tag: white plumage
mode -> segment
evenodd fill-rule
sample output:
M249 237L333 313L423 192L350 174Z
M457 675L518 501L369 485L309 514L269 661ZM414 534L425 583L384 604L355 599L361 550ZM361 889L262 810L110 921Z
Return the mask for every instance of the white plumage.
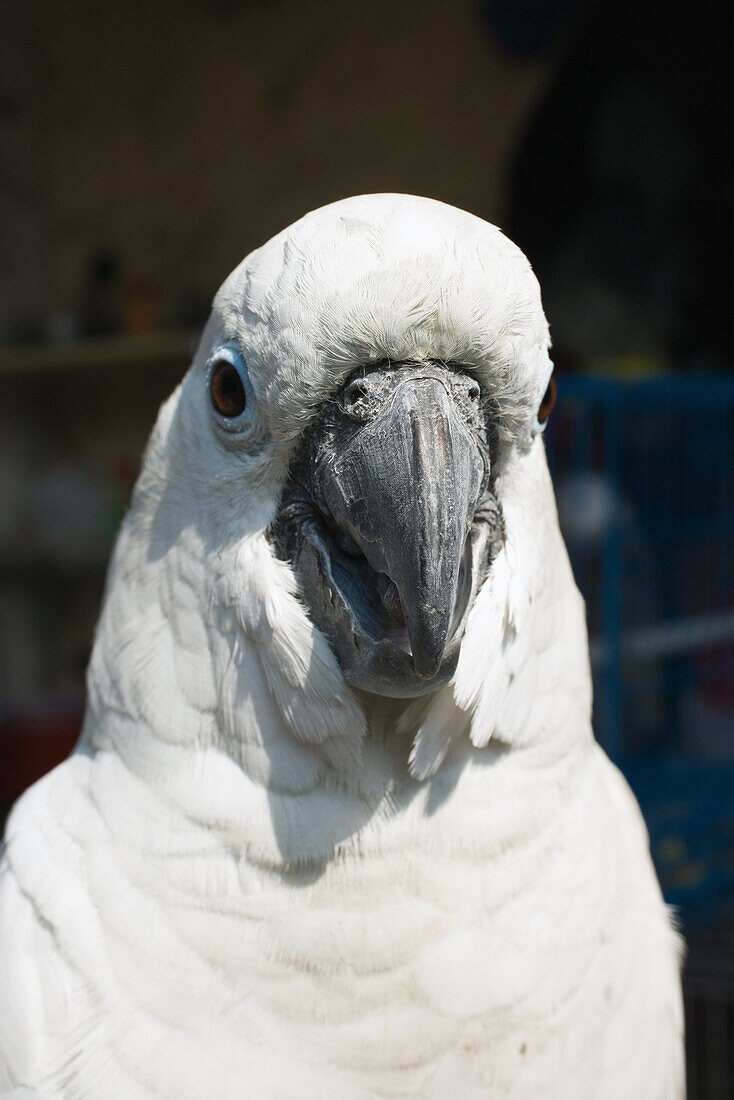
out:
M537 284L523 255L492 226L442 203L383 194L347 200L311 213L247 258L221 288L191 370L161 411L112 561L89 673L87 718L77 752L24 795L10 816L0 890L0 1093L48 1098L433 1097L594 1100L680 1100L684 1094L678 940L661 900L639 811L624 781L593 741L585 614L562 543L536 412L549 378L548 337ZM305 427L360 363L405 359L457 361L473 371L491 400L498 436L496 492L504 513L505 541L473 606L452 683L417 701L391 700L352 690L302 602L291 566L276 558L268 537L294 448ZM215 346L235 347L248 364L250 390L246 423L230 440L214 428L207 401L207 363Z

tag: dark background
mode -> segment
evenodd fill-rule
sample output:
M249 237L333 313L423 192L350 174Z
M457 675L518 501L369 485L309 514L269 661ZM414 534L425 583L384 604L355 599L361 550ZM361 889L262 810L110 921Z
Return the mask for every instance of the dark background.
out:
M594 670L596 733L635 787L650 829L652 850L667 898L678 906L691 947L686 974L690 1096L734 1096L734 547L732 318L729 269L733 164L729 136L731 30L728 4L564 0L418 0L297 4L291 0L94 3L90 0L5 2L0 7L0 811L71 749L80 724L84 674L108 556L158 406L182 374L215 289L243 255L309 209L352 193L401 190L440 198L499 224L526 251L540 279L554 342L560 398L547 436L561 519L588 610Z

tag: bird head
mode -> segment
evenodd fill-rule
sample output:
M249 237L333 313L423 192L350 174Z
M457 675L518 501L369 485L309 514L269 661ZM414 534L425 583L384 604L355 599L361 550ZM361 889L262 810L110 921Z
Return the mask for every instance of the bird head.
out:
M497 677L513 683L512 647L522 614L549 580L549 540L560 540L540 436L554 394L548 332L536 279L523 254L492 225L437 201L401 195L373 195L344 200L310 213L246 258L219 290L192 368L159 417L112 572L138 585L138 603L151 606L189 656L182 691L239 747L249 739L243 725L272 726L342 765L354 756L364 731L363 696L402 698L420 726L431 700L450 695L452 708L482 723L471 733L477 744L487 740L497 723L489 697L505 698ZM417 775L436 767L443 750L427 750ZM169 704L156 720L168 727L174 721Z

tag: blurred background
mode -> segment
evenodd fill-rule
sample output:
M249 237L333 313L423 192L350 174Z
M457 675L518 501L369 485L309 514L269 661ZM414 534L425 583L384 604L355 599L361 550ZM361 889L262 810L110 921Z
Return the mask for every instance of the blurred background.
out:
M626 773L642 804L665 897L677 906L690 947L685 979L691 1098L734 1095L734 391L729 261L734 163L729 142L730 38L726 4L606 0L419 0L298 4L291 0L167 0L101 4L86 0L2 2L0 50L0 811L70 750L81 724L84 675L110 551L158 405L183 374L215 289L243 255L310 208L356 192L407 191L440 198L499 224L526 251L540 278L554 341L560 397L547 436L562 525L589 614L598 738Z

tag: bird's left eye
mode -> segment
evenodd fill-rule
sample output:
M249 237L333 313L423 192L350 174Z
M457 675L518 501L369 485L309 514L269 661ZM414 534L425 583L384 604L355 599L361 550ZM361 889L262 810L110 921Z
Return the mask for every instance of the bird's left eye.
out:
M210 396L213 407L218 414L228 419L236 418L244 412L247 404L247 398L245 388L239 372L234 364L225 358L214 361L211 371L209 385Z
M551 377L539 408L537 416L539 424L544 424L548 419L552 411L556 401L557 391L557 387L555 379Z

